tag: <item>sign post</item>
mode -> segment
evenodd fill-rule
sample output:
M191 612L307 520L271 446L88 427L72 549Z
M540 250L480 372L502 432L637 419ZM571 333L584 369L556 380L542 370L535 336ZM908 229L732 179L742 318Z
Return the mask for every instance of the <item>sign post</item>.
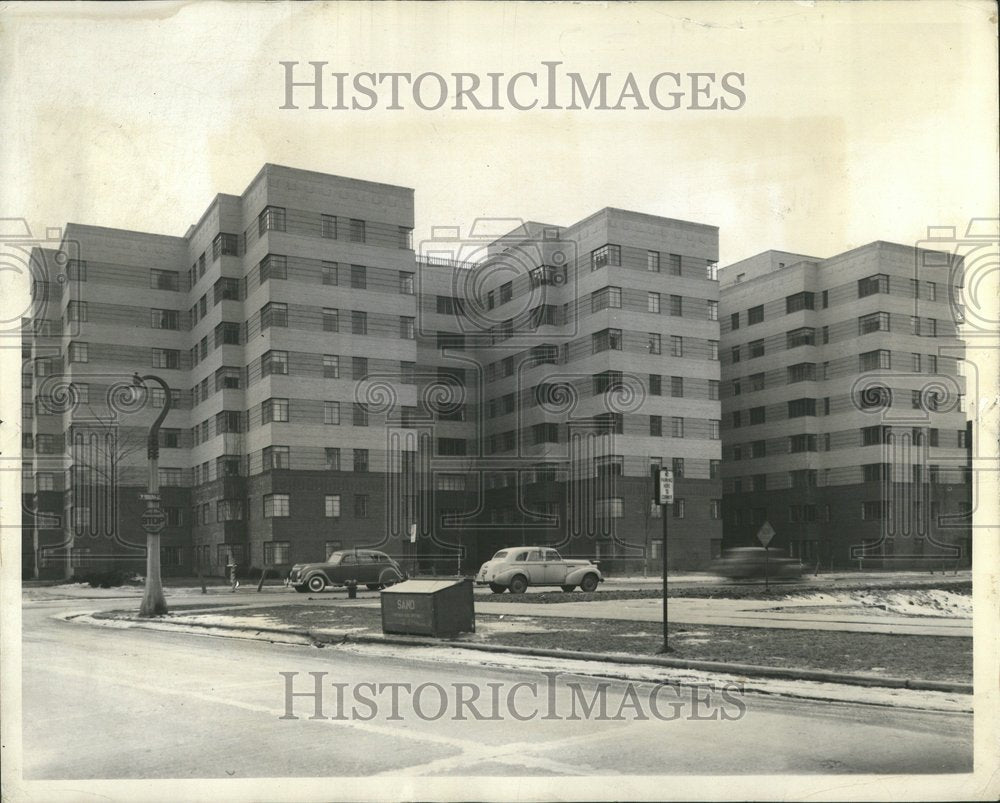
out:
M765 592L769 592L769 545L775 534L775 531L768 521L765 521L757 533L757 537L759 541L765 549Z
M656 468L652 469L654 488L654 502L660 506L662 522L662 558L663 630L663 647L661 652L671 652L668 643L668 556L667 552L668 524L668 506L672 505L674 500L673 479L673 473L671 469Z

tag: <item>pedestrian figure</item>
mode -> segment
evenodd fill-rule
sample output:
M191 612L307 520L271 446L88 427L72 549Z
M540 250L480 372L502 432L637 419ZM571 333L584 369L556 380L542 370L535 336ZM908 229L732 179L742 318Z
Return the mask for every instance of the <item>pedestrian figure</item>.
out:
M229 572L232 587L232 591L234 594L239 587L239 583L237 577L237 564L231 557L229 562L226 567Z

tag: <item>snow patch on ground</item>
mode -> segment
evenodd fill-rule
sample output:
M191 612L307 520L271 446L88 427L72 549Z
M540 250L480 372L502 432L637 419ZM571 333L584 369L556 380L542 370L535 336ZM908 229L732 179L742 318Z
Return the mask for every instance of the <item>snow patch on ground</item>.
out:
M844 614L851 609L858 613L921 617L952 618L972 618L972 596L941 589L915 589L897 590L881 589L877 590L819 593L789 597L771 609L790 612L817 612L823 609L834 609Z

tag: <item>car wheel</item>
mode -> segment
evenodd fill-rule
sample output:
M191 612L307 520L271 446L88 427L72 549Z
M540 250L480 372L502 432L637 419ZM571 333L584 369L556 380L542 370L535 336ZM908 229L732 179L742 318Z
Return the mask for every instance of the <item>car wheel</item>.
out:
M306 586L300 585L296 585L295 587L294 585L294 590L299 593L305 593L309 590Z
M510 592L513 594L521 594L525 592L528 586L527 579L522 575L517 575L511 579L509 586Z
M380 581L378 585L383 588L388 587L402 581L400 574L393 569L388 568L383 570L380 576Z
M314 575L309 579L307 584L310 591L317 593L323 591L326 586L326 581L321 575Z
M564 592L570 592L574 591L575 587L574 585L562 585L561 587Z
M598 577L594 574L587 574L580 583L581 590L588 593L595 591L598 585Z
M378 583L367 583L366 586L367 589L372 591L377 590L381 588L381 585Z
M500 585L492 583L488 585L493 594L502 594L506 590L505 586Z

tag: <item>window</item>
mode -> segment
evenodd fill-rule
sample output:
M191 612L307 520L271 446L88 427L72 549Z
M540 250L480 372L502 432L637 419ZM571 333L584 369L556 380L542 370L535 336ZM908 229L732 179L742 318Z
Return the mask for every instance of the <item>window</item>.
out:
M329 286L337 286L339 283L339 264L335 262L323 261L321 265L322 284Z
M889 294L889 277L885 274L877 274L858 281L858 298L862 298L871 295L881 293Z
M261 308L261 329L264 330L270 327L288 327L288 306L284 303L270 302Z
M679 295L670 295L670 315L673 316L679 317L683 316L683 297Z
M239 300L239 280L234 278L224 278L217 279L213 287L213 305L217 305L223 300ZM193 310L193 317L196 321L196 310Z
M592 352L597 353L609 350L622 350L622 333L620 329L605 329L592 334Z
M661 354L661 335L657 333L648 333L648 351L652 354Z
M321 217L321 237L328 239L337 239L337 216L324 214Z
M349 238L351 242L355 242L364 243L366 240L366 225L364 220L356 219L351 219L350 221Z
M858 393L858 407L863 410L886 407L891 406L892 399L891 390L887 387L878 385L874 385L865 388Z
M876 500L872 501L866 501L862 503L862 520L869 521L883 520L886 516L888 503L887 501L884 506L882 500Z
M662 417L658 415L651 415L649 418L649 435L655 437L662 437Z
M926 299L930 301L936 301L937 296L936 289L936 283L932 282L926 282Z
M352 289L367 289L367 271L365 266L356 264L351 266L350 277L350 285Z
M742 410L733 410L732 413L732 428L740 428L742 425Z
M803 309L814 310L814 294L811 292L801 292L796 294L786 297L786 315Z
M67 275L70 280L75 281L83 282L87 281L87 261L72 259L67 261Z
M649 391L650 395L658 396L662 394L662 377L658 374L650 374L648 379Z
M285 231L286 227L286 212L284 208L272 206L267 206L260 214L258 220L258 232L259 236L263 236L267 231Z
M286 541L269 541L263 543L263 561L265 566L269 566L287 564L291 562L290 553L290 542Z
M89 319L87 302L77 301L70 301L67 308L66 318L67 322L85 322Z
M173 349L166 349L154 348L152 351L152 366L156 368L176 369L179 368L180 359L180 351Z
M710 479L718 479L721 464L721 460L715 459L711 459L709 462L709 467Z
M261 374L265 377L271 375L286 375L289 373L288 362L288 351L271 350L262 354L261 361Z
M672 469L675 480L684 478L685 466L684 458L672 458Z
M675 416L671 418L671 436L675 438L684 438L684 418L682 417Z
M558 428L558 424L554 423L540 423L532 426L532 444L553 443L559 443Z
M486 299L487 303L487 310L493 310L495 306L495 291L492 290L488 291Z
M358 473L367 473L369 469L369 449L356 449L353 450L353 470Z
M289 404L288 399L272 398L262 402L261 409L261 419L263 424L275 422L288 422L289 418Z
M362 403L352 403L352 425L356 427L367 427L369 424L369 413L366 405Z
M285 469L289 468L290 447L286 446L272 446L266 447L262 450L263 470L278 469Z
M929 373L934 374L938 373L938 359L936 355L927 355L927 369Z
M290 517L290 494L266 494L263 498L263 514L264 518Z
M335 471L339 471L341 466L340 455L340 449L336 447L328 447L324 449L325 465L326 470Z
M340 363L338 355L323 355L323 374L324 378L331 378L335 379L340 378Z
M270 279L287 279L287 260L286 256L269 254L263 258L259 264L259 281L262 284Z
M672 506L672 514L673 518L681 519L685 518L685 499L675 499Z
M883 349L863 353L859 355L859 368L861 372L882 369L891 369L891 352Z
M322 308L322 330L328 332L339 332L339 310L332 308Z
M714 321L718 320L718 302L713 300L707 300L707 314L708 320Z
M754 474L751 479L751 489L756 492L767 490L767 474Z
M339 494L337 495L326 495L324 500L325 504L325 517L330 518L340 518L341 514L341 498Z
M240 345L240 324L235 322L222 322L215 327L214 334L215 347L217 348L221 345Z
M736 312L731 314L731 330L738 330L740 327L740 313Z
M721 520L721 499L710 499L710 519L715 520ZM721 556L721 552L716 555L716 557Z
M683 336L671 335L671 354L675 357L683 357Z
M324 401L324 425L338 425L341 423L340 412L340 403L337 401Z
M815 329L811 327L803 327L798 329L792 330L786 333L786 347L790 349L805 345L815 345Z
M861 428L862 446L878 445L886 443L891 432L891 427L879 425Z
M180 430L173 428L168 429L164 428L159 430L159 443L162 448L180 448Z
M660 294L657 292L647 292L647 311L651 313L660 314Z
M600 373L593 376L593 389L594 395L600 395L622 387L622 371L613 370Z
M750 408L749 413L749 423L752 425L765 423L766 409L763 405L758 407Z
M512 282L507 282L500 286L500 305L510 302L512 298ZM620 289L619 291L619 307L620 305Z
M829 295L827 290L823 290L821 296L821 305L823 309L828 308L829 304Z
M740 346L733 346L731 350L731 363L739 363L741 360L741 353Z
M592 312L596 312L602 309L609 308L621 308L621 288L609 286L593 292L591 295L591 308Z
M823 326L821 330L822 336L822 344L829 344L829 326Z
M762 304L751 308L747 312L747 319L748 325L752 325L763 322L764 318L764 309Z
M717 441L720 437L720 424L719 420L709 420L709 438Z
M466 441L462 438L437 438L437 454L444 456L464 456L466 453ZM512 443L509 448L514 448Z
M803 381L810 381L815 380L815 363L799 363L787 367L787 383L791 384Z
M399 322L399 338L405 340L411 340L415 339L415 319L412 317L400 317Z
M414 295L414 274L411 272L401 272L399 274L399 290L400 294L410 295Z
M660 254L656 251L647 251L647 257L646 268L648 272L660 273Z
M752 391L757 391L765 389L765 373L761 372L749 376L750 386Z
M810 434L797 434L789 437L789 453L812 452L817 451L817 442L816 435Z
M816 415L816 400L813 398L799 398L801 399L789 400L787 404L788 418L791 418Z
M397 245L399 249L412 250L413 246L412 239L412 229L400 226L397 231Z
M403 384L416 384L415 373L416 363L411 361L400 361L400 382Z
M89 343L76 341L70 343L68 347L68 361L71 363L85 363L89 362Z
M671 275L680 276L682 275L682 271L681 256L677 254L669 254L669 266Z
M150 288L153 289L176 291L179 289L179 274L175 271L169 271L154 269L150 269Z
M888 312L875 312L858 318L858 335L865 335L873 332L884 331L890 331L890 317Z
M352 357L352 379L357 380L364 379L368 373L368 358L364 357Z
M921 372L921 354L917 353L913 353L911 356L911 366L913 371L917 373Z
M368 325L367 313L363 311L352 311L352 334L359 335L367 335L368 331Z
M939 430L936 428L929 428L929 445L932 447L939 447Z
M751 341L748 345L749 356L751 359L764 356L765 352L765 341L762 339L759 340Z
M600 269L606 266L620 266L621 262L620 246L609 244L594 250L591 254L591 263L592 271Z

